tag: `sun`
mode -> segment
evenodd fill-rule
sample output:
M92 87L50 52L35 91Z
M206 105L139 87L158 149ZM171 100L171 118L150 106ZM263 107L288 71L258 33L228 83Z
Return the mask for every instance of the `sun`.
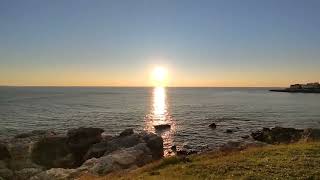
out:
M168 72L169 71L165 68L160 66L156 67L155 67L152 72L152 79L155 85L158 86L164 86L166 83Z

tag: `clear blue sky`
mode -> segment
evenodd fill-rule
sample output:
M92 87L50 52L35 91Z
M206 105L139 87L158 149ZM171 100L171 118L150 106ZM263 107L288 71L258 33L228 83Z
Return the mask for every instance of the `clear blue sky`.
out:
M172 0L68 0L0 0L0 85L82 85L143 86L150 85L149 73L154 66L163 66L169 69L169 85L174 86L285 86L291 83L314 81L320 81L320 0L314 0Z

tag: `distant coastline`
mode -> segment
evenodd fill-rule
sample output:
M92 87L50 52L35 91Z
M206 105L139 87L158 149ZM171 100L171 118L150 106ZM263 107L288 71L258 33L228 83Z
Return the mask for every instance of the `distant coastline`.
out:
M297 93L320 93L320 84L317 82L313 83L301 84L296 84L290 85L290 87L289 88L281 89L272 89L269 91L276 92L280 92Z

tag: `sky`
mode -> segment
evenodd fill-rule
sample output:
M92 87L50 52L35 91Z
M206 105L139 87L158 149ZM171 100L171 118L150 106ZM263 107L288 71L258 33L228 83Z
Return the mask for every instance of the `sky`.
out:
M167 86L242 87L265 87L269 86L280 87L295 83L315 82L320 80L320 0L156 0L27 0L0 0L0 85L33 86L152 86L152 69L159 66L167 68Z

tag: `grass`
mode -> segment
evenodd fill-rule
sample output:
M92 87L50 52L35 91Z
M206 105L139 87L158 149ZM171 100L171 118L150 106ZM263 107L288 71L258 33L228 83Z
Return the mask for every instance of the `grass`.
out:
M91 180L92 179L104 180L111 179L193 179L320 179L320 142L311 142L307 143L299 143L287 145L276 145L259 148L252 148L241 151L233 152L215 152L199 155L190 156L186 159L174 157L164 159L158 162L153 163L133 171L125 173L123 172L111 174L104 177L96 177L88 175L84 175L81 179Z

